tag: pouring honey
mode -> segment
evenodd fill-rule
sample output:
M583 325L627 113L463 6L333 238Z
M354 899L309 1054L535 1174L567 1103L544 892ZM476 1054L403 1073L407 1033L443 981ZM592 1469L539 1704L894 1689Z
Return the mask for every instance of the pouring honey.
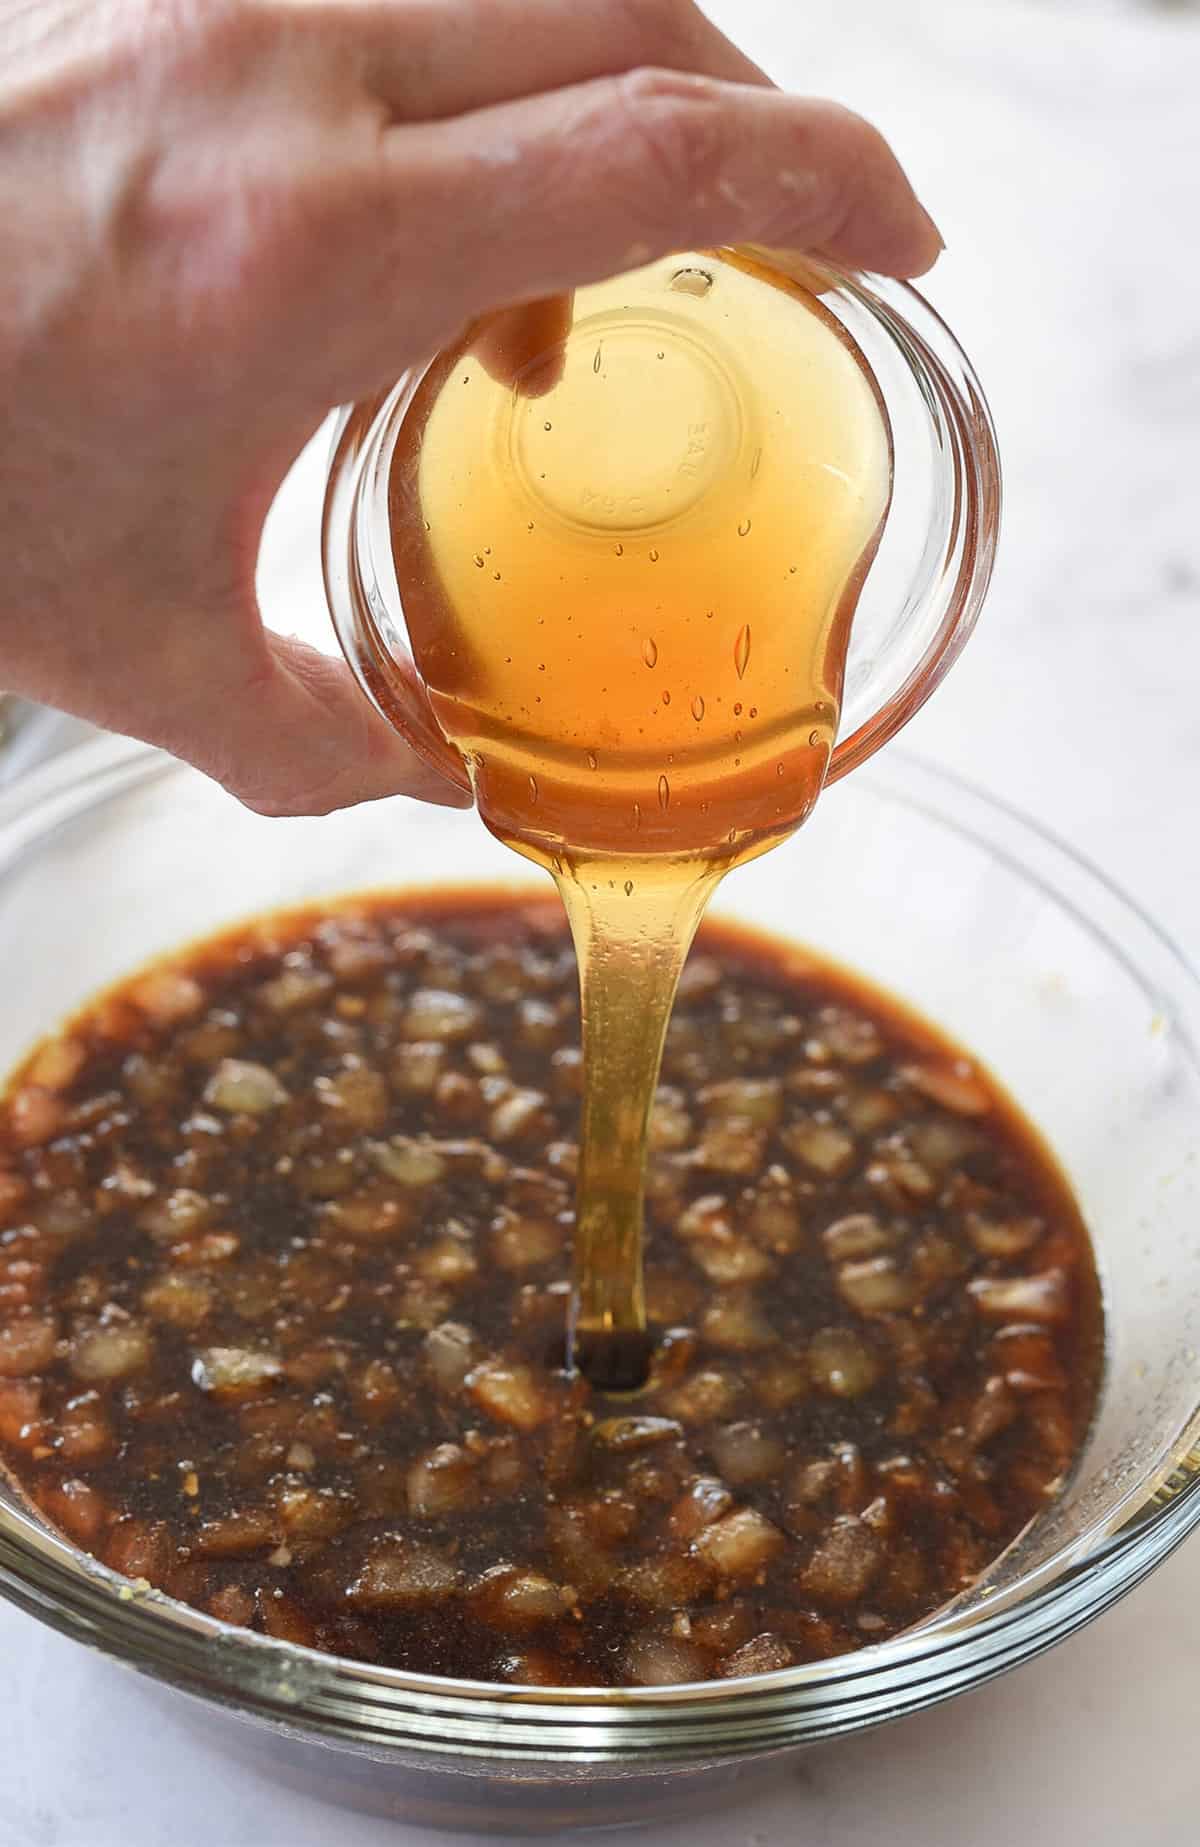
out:
M649 1357L640 1263L647 1131L673 995L708 898L728 870L770 848L802 824L820 793L835 738L851 619L889 510L893 457L887 412L863 354L815 293L751 256L722 251L669 259L578 293L566 333L527 357L515 379L488 365L487 324L475 327L425 371L398 427L390 467L388 509L392 554L414 658L437 726L465 763L484 822L500 840L553 873L570 920L581 977L584 1077L570 1354L595 1384L635 1385Z

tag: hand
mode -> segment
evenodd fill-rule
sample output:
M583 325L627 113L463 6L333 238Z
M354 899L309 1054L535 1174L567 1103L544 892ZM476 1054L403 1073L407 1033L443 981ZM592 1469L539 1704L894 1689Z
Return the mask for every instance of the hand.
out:
M262 521L287 468L331 406L378 390L485 310L542 299L680 247L753 239L899 275L921 274L935 260L941 241L879 134L839 107L782 95L685 0L107 0L0 0L0 685L174 751L263 813L317 812L395 791L456 804L468 800L411 752L370 709L342 665L262 628L253 582Z

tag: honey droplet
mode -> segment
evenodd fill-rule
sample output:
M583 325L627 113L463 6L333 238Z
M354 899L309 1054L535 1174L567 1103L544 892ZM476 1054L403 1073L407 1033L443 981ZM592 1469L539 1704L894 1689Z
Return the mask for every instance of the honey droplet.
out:
M810 747L816 748L820 742L820 732L814 728L809 735L808 742Z
M478 553L474 555L474 562L477 568L484 569L484 557Z
M498 571L494 573L494 581L501 582L501 575Z
M552 424L549 420L544 423L544 430L549 433L552 429Z
M651 563L657 563L659 560L659 551L655 548L652 547L649 551L648 557Z
M741 702L735 702L733 709L734 716L740 716L743 711L743 706Z
M664 811L669 807L670 797L670 788L668 780L665 774L660 776L658 783L658 793L659 805Z
M749 709L749 717L752 719L756 718L758 714L758 708L752 705Z
M783 762L778 762L776 771L777 775L782 778L785 773L785 768Z
M739 524L738 529L738 534L743 537L748 535L751 530L752 521L748 518Z
M602 347L598 345L593 360L593 372L598 375L601 369L602 359Z
M704 297L713 287L713 277L707 272L697 267L687 267L676 272L671 279L670 287L674 290L698 298Z
M590 770L595 771L598 766L598 759L596 754L593 750L588 750L587 755L587 762Z
M651 669L656 665L658 658L658 646L652 637L646 637L642 644L642 655L646 665Z
M701 722L704 716L705 706L702 696L696 694L691 703L691 709L693 717L697 723Z
M642 813L640 803L635 801L633 805L633 813L632 826L635 831L639 830L641 825Z
M528 779L531 800L536 803L538 799L539 793L538 785L536 777L531 774Z
M756 451L752 461L750 472L750 479L753 480L757 477L761 465L763 452L761 446Z
M622 557L624 554L624 547L622 543L618 542L614 548L616 557Z
M627 897L632 896L634 889L634 883L631 879L624 882L624 892Z
M671 696L669 689L664 689L661 696L661 701L664 706L670 706Z
M749 662L751 646L751 633L749 624L745 624L739 631L734 644L734 664L739 679L744 677Z

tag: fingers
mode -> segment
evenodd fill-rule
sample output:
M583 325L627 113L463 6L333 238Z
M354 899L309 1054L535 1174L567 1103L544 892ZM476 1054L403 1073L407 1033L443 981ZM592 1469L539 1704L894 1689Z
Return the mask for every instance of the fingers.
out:
M473 350L491 375L501 383L514 385L524 396L537 397L551 389L561 375L560 349L572 326L573 294L568 292L504 309L485 318L473 342ZM527 372L533 360L539 358L544 362L534 370Z
M472 798L428 765L370 705L346 666L292 639L266 633L266 663L242 692L200 711L198 735L173 738L166 748L214 775L245 804L265 815L321 814L369 800L399 794L451 807L470 807Z
M115 645L94 671L74 676L70 662L53 650L39 672L16 673L14 682L24 694L113 731L156 745L212 777L248 806L266 815L318 814L397 793L452 807L470 807L472 798L426 764L373 708L345 665L293 640L257 630L243 642L198 621L154 633L152 646Z
M385 138L383 211L391 215L387 228L376 220L370 260L404 273L436 325L447 333L498 302L525 301L565 291L675 250L749 240L896 276L919 276L935 262L942 242L884 139L864 120L831 104L661 71L637 71L421 128L397 129ZM378 276L365 298L376 300L386 285ZM414 221L422 226L419 251L411 242ZM372 355L382 374L391 355Z
M399 122L440 119L643 66L683 70L742 84L766 84L765 75L688 0L417 0L308 0L301 16L343 48L353 42L364 58L366 80Z

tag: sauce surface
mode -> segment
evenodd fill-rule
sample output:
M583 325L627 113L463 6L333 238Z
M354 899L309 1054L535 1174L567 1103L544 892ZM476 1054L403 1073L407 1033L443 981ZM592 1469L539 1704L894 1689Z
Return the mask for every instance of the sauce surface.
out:
M726 926L707 925L683 979L651 1122L646 1299L657 1340L650 1385L635 1396L608 1396L562 1370L581 1074L574 955L555 903L450 891L362 900L262 920L142 973L97 1001L31 1057L0 1104L0 1455L44 1517L110 1564L236 1625L408 1670L528 1685L658 1684L764 1671L875 1642L919 1620L971 1581L1051 1498L1077 1453L1093 1411L1102 1348L1099 1302L1087 1236L1062 1178L1034 1133L983 1072L908 1011L793 948Z

